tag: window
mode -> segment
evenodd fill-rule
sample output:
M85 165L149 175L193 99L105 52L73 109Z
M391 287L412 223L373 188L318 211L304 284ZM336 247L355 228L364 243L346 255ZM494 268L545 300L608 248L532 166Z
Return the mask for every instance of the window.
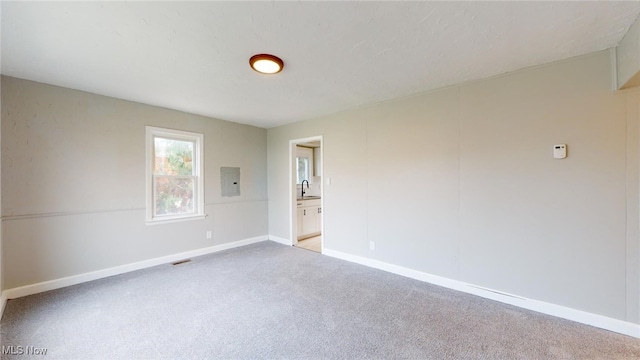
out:
M308 181L310 177L309 174L309 159L305 157L297 157L297 184L301 184L304 179Z
M203 167L203 135L189 132L151 127L146 127L147 155L147 223L153 223L198 218L204 218Z
M313 149L311 148L301 146L296 147L297 158L296 156L297 170L297 184L301 184L305 180L312 182L313 155Z

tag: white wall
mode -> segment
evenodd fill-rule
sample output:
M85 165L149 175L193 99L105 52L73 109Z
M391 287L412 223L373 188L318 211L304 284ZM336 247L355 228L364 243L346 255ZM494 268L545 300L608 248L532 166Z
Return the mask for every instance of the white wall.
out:
M324 134L324 181L331 177L332 185L324 184L324 248L372 259L521 296L639 324L638 231L638 92L612 93L611 53L603 52L482 81L376 105L315 120L268 129L269 193L269 234L288 239L288 140ZM552 159L552 145L567 142L570 156L562 161ZM376 241L376 251L369 250L369 241Z
M4 246L3 252L5 289L17 287L249 238L267 235L266 129L228 122L9 77L2 77L2 203ZM205 212L209 215L206 219L149 226L145 225L145 125L150 125L203 133L205 138ZM241 197L220 197L220 166L241 167ZM213 230L213 240L206 239L206 230Z

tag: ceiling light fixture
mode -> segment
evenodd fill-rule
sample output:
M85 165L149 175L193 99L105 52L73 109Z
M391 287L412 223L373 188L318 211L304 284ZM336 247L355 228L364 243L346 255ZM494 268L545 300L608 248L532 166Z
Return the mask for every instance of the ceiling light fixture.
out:
M284 65L283 61L279 58L273 55L267 54L258 54L251 57L249 61L250 65L252 69L260 73L267 74L274 74L278 73L282 70Z

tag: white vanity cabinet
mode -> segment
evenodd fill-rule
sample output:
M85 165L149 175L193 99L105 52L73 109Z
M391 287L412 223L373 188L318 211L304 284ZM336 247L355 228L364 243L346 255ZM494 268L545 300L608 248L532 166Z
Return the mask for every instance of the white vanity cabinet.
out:
M322 224L321 223L321 199L312 199L310 200L297 200L297 223L298 231L297 238L302 239L318 235L321 233Z

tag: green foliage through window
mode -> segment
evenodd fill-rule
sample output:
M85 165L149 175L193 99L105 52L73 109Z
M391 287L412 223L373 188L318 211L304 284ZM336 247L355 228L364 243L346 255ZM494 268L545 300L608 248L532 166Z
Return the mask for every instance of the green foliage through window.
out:
M156 137L154 139L154 165L155 215L173 215L191 213L195 212L194 203L194 192L195 178L193 162L194 160L194 142L188 141Z
M193 175L193 159L194 143L189 141L176 140L156 137L154 138L155 154L155 158L154 175Z

